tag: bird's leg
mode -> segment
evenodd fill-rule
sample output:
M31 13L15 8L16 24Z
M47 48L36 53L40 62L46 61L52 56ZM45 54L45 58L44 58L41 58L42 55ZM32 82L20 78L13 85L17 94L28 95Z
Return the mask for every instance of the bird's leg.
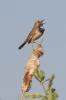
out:
M33 50L34 50L33 42L31 42Z
M34 48L33 43L34 41L33 38L31 42L33 50L34 52Z

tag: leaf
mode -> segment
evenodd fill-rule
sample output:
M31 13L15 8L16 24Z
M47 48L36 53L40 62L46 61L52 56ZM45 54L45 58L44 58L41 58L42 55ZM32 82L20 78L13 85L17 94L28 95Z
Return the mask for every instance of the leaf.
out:
M47 100L47 98L45 97L43 97L42 100Z
M52 80L55 78L55 74L52 74L52 78L51 76Z
M48 99L51 100L56 100L58 97L58 93L55 92L55 89L52 88L49 93L48 95Z
M53 95L53 100L55 100L59 97L58 93L55 92Z
M44 81L45 76L45 72L42 70L40 70L39 77L42 83L42 81Z
M39 71L37 70L35 70L33 76L34 74L34 76L39 82Z
M45 77L45 72L41 70L39 70L41 71L37 70L34 72L34 76L39 82L43 82Z
M53 88L51 89L52 93L55 92L56 89Z

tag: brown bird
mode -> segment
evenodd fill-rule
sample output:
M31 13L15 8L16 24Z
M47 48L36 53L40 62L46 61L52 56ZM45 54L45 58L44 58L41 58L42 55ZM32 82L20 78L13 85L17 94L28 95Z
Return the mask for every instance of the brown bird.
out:
M46 19L43 20L37 20L34 25L33 29L32 29L24 42L20 45L18 49L21 49L28 41L28 44L31 43L33 47L33 42L42 36L45 30L43 26L43 24L46 24L42 22Z

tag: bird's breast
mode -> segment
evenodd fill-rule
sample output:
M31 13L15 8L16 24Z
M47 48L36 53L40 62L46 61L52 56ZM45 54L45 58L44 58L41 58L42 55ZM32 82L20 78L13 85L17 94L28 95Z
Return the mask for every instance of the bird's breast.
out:
M40 26L39 29L39 30L42 34L45 30L43 26Z

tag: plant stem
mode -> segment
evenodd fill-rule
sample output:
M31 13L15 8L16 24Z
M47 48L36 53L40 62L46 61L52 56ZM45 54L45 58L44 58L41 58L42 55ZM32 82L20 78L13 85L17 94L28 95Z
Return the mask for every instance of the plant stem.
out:
M47 94L45 88L44 84L42 84L43 90L44 88L45 95L47 99L48 100Z

